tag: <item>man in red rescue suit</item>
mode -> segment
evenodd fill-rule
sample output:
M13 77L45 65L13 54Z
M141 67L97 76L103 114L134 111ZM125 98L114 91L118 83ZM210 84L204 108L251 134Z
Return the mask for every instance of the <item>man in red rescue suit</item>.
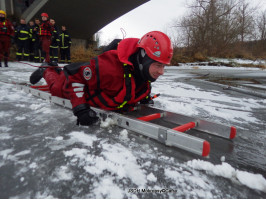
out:
M10 49L11 42L11 38L14 34L14 28L11 22L7 19L6 20L6 15L5 11L1 10L0 11L0 67L2 67L2 65L1 63L3 56L4 58L5 67L8 67L9 49Z
M170 39L164 33L157 31L153 31L144 35L141 39L135 38L129 38L121 40L116 50L109 50L94 58L88 63L75 63L65 66L63 71L60 71L59 68L52 67L44 68L40 68L33 72L30 78L30 83L35 84L43 77L49 86L50 91L52 95L69 99L72 104L74 114L78 119L78 124L85 125L92 125L98 118L95 113L90 107L98 107L107 110L119 110L125 107L131 108L141 101L146 101L146 97L149 97L151 90L150 83L154 81L163 74L165 65L170 63L173 53L173 48Z
M39 38L42 45L42 57L44 57L46 62L49 63L50 63L50 56L49 51L50 53L50 47L52 34L54 30L53 26L51 24L48 19L49 17L47 13L41 13L42 21L39 32Z

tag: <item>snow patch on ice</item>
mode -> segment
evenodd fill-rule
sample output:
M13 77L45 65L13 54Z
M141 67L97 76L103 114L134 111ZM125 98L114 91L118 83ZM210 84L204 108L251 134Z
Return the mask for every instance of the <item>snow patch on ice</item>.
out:
M12 116L10 113L2 111L0 111L0 118L6 118Z
M64 181L68 181L73 179L73 175L69 168L66 166L60 166L60 167L56 169L54 175L52 179L53 182Z
M210 174L217 176L220 176L229 179L233 181L237 181L246 186L250 188L266 192L266 179L260 174L255 174L235 169L229 164L224 162L220 165L215 165L209 162L200 160L194 160L186 162L188 163L186 164L194 169L200 170L203 170Z
M34 162L30 164L29 167L29 168L33 169L37 168L37 164Z
M7 159L8 155L14 151L14 149L6 149L1 151L0 152L0 156L2 156L4 160Z
M26 150L22 151L18 153L17 152L14 156L16 157L19 156L23 156L29 154L30 154L31 151L29 150Z
M64 140L63 139L63 137L61 136L59 136L54 139L58 141Z
M7 140L11 138L12 138L9 133L1 133L0 138L0 140Z
M147 182L147 177L144 171L138 163L136 158L129 149L119 144L114 145L105 143L102 139L100 142L101 150L102 148L100 155L95 156L95 155L90 153L91 149L86 149L74 148L68 151L64 151L64 155L72 160L69 162L74 165L77 165L82 168L88 173L94 176L99 177L103 176L106 177L106 172L110 173L112 178L125 179L129 179L135 184L140 187L144 187ZM107 197L110 198L122 198L125 191L113 183L112 179L109 178L103 179L98 183L93 184L95 185L94 190L98 197L103 198ZM150 174L149 179L154 179ZM77 135L76 133L72 133L72 136Z
M124 195L123 196L123 192L118 185L115 184L112 177L104 177L98 185L94 190L93 192L95 196L96 199L110 198L111 199L123 199Z
M8 132L13 129L10 128L5 126L4 126L0 126L0 133Z
M157 178L153 175L155 174L151 173L147 175L147 180L151 182L156 182L157 180Z
M19 121L21 120L25 120L27 118L24 116L18 116L14 118Z
M101 122L100 127L103 128L107 128L116 124L115 120L112 120L114 119L107 117L109 118L107 118L103 121L102 119Z
M180 189L183 193L187 195L186 198L190 198L188 199L195 198L214 198L215 194L212 194L215 188L213 185L208 183L208 182L197 175L194 175L188 172L183 170L182 168L176 169L171 169L167 168L164 170L165 176L174 181L176 185L178 185Z
M126 142L130 140L128 137L128 131L125 129L123 129L120 133L119 138L124 141L126 141Z
M93 143L93 142L97 140L97 137L96 136L91 134L87 134L82 131L81 132L75 131L72 132L68 134L71 136L71 139L77 141L75 142L79 142L86 146L91 147Z

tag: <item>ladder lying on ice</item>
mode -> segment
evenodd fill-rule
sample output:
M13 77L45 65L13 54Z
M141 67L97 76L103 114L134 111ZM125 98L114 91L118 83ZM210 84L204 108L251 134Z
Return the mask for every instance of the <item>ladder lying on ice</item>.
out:
M156 140L168 146L173 146L205 157L209 155L210 151L210 143L203 139L184 133L186 130L193 129L205 132L214 135L228 139L233 139L236 135L236 128L223 125L191 117L181 114L174 113L158 109L145 106L138 106L137 110L143 113L152 113L145 116L137 117L128 116L114 112L92 107L94 108L91 108L101 116L110 117L115 121L117 125L128 130L136 132L140 134ZM49 101L56 104L67 108L72 109L72 106L70 100L53 96L49 93L49 89L47 85L39 86L28 86L19 84L15 84L17 88L22 90L33 95ZM168 122L181 125L173 128L169 128L150 122L157 119L162 119Z

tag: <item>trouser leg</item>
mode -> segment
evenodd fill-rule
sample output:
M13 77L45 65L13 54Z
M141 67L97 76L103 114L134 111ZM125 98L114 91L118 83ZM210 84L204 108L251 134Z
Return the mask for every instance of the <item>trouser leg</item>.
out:
M63 72L62 70L59 74L56 70L49 68L44 71L44 73L43 78L45 79L49 87L49 89L52 95L55 96L62 97L62 85L61 87L62 80L60 79L64 78Z
M45 60L48 64L50 61L50 53L49 55L50 47L50 43L51 43L49 38L43 38L42 41L42 49L44 53L45 51Z
M67 62L70 63L71 63L70 52L70 48L69 46L66 50L66 54Z
M19 62L22 58L23 49L23 45L22 41L19 40L17 43L17 49L18 47L16 54L16 58Z
M60 47L61 60L61 62L65 62L65 49L61 48Z
M30 54L29 51L29 40L26 40L22 43L25 43L23 45L24 51L23 56L24 60L28 61L29 59Z

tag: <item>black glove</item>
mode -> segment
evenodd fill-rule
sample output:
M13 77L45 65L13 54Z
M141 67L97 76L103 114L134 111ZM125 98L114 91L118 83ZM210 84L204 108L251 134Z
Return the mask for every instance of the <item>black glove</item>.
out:
M89 108L90 109L87 109L81 110L76 113L75 112L75 116L77 116L77 125L89 126L98 121L99 118L96 116L96 112Z
M152 97L147 97L149 98L145 98L140 101L140 104L149 104L153 105L154 103L154 101L150 98Z

